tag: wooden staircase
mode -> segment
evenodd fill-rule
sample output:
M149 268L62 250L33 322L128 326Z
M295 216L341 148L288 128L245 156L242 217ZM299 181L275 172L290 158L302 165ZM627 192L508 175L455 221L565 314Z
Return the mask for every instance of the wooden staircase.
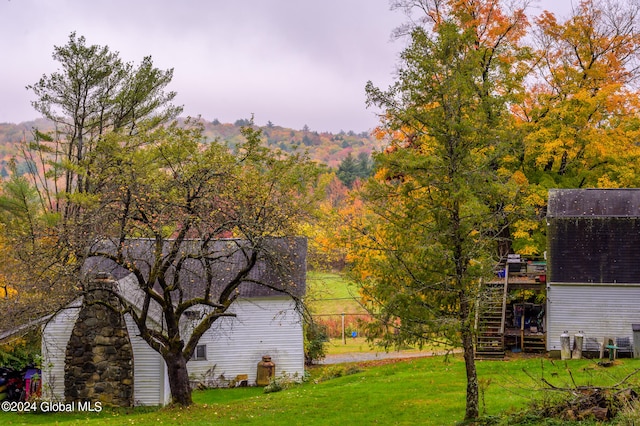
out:
M523 346L523 351L526 352L541 353L546 352L546 334L532 334L530 335L524 335Z
M505 282L493 282L484 284L477 302L476 311L476 336L475 359L503 359L505 355L504 342L504 333L506 309L506 279Z

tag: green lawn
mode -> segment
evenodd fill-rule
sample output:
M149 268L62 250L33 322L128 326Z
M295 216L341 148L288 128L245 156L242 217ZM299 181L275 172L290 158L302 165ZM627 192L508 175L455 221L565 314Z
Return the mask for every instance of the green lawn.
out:
M367 312L357 303L358 291L357 286L340 275L335 273L309 271L307 275L307 286L308 288L306 300L314 314L322 315L331 314L338 315L342 313L363 313Z
M326 350L328 355L332 355L365 352L378 352L383 353L385 352L384 348L373 346L366 338L360 337L353 338L347 337L344 342L341 338L332 338L326 344ZM433 343L434 344L427 344L422 348L406 346L401 349L401 353L430 352L435 352L439 354L446 352L447 347ZM389 352L394 352L396 349L390 349Z
M347 315L347 327L357 318L362 318L361 314L367 314L357 301L358 293L357 286L339 274L325 272L309 271L307 276L308 294L306 300L313 314L321 321L326 321L330 319L339 326L341 319L341 313L356 314L351 316ZM348 332L344 343L341 338L332 338L326 345L326 350L328 355L360 352L382 352L382 348L375 348L363 337L352 338ZM446 349L437 345L429 345L423 350L434 350L441 351ZM417 352L417 348L408 347L403 349L412 352ZM334 334L339 335L335 330Z
M202 424L234 425L239 424L280 425L284 424L327 425L343 424L424 425L451 425L461 420L464 412L465 393L464 364L460 356L454 356L445 361L444 357L425 358L385 364L379 362L363 367L360 373L319 382L318 377L344 368L344 366L330 366L313 369L310 382L280 392L265 394L258 388L221 389L194 392L196 404L188 409L167 408L161 409L105 410L101 413L49 414L0 413L0 424L73 424L108 425L133 424L140 425L173 424L197 425ZM482 410L487 415L497 415L504 410L520 410L533 398L542 396L540 378L544 377L556 386L567 387L586 384L605 386L613 384L640 366L640 360L619 360L614 367L603 368L588 360L564 362L538 358L478 362L479 375L484 388ZM633 376L632 383L639 385L640 378Z
M363 318L362 314L366 314L366 310L361 307L357 300L358 294L357 286L339 274L326 272L309 271L307 275L308 293L306 301L316 319L323 321L333 320L335 327L340 328L341 313L358 315L347 315L347 329L351 329L355 318ZM335 355L364 352L384 352L384 348L376 347L365 338L360 336L353 338L347 330L345 341L340 337L333 337L325 345L327 355ZM436 344L427 344L421 350L428 351L437 351L442 354L447 348ZM418 352L420 348L407 346L401 350L404 352ZM334 336L340 336L340 330L334 330Z

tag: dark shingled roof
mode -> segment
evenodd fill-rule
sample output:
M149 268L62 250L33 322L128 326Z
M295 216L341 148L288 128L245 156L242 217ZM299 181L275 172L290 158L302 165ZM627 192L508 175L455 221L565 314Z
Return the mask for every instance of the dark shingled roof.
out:
M306 264L307 242L305 238L295 237L286 238L271 238L265 241L264 247L260 249L257 263L248 275L248 279L265 284L259 285L253 282L243 282L238 289L240 297L255 298L281 295L283 291L297 297L303 297L306 291ZM216 258L211 269L213 276L212 294L217 295L225 284L229 282L247 262L240 248L251 251L248 241L236 239L219 239L210 244L208 252ZM179 278L184 300L202 296L206 287L204 267L201 261L196 259L187 259ZM153 256L153 239L131 239L126 242L126 258L133 262L142 272L144 276L148 277ZM106 258L93 256L86 260L83 270L85 276L106 272L118 280L130 275L129 271ZM197 253L201 242L197 240L188 240L183 243L180 252L185 255ZM102 241L93 248L110 253L115 253L115 245L110 241ZM173 270L167 275L173 279ZM169 244L165 244L165 252ZM155 288L159 290L157 283Z
M640 189L634 188L632 189L549 189L547 215L549 217L640 217Z

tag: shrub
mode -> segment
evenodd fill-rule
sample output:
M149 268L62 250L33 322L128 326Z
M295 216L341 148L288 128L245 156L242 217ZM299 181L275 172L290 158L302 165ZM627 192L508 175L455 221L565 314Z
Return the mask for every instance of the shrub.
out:
M302 381L306 381L307 377L306 373L301 379L297 372L293 375L289 375L284 372L280 376L273 379L270 382L264 389L264 393L269 393L278 392L283 390L288 389L298 384Z
M323 359L326 355L325 343L329 340L328 337L326 325L315 322L305 324L305 341L304 345L305 359L305 365L311 365L316 361Z
M362 371L362 370L358 365L354 364L335 364L323 369L322 373L316 378L314 382L317 383L333 379L358 373Z

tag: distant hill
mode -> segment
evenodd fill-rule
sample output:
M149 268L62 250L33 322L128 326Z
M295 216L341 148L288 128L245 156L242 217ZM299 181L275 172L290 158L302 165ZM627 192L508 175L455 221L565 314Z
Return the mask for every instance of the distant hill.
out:
M295 130L270 124L260 127L263 133L265 144L270 147L278 148L288 152L297 151L306 151L313 160L327 165L335 169L350 152L354 157L363 152L370 154L375 149L381 148L381 143L365 132L357 134L351 131L335 134L327 132L318 132L305 128L301 130ZM19 146L21 142L33 140L32 129L37 127L40 131L47 132L53 130L53 124L47 120L39 119L18 124L6 123L0 123L0 176L4 178L7 174L7 164L19 151ZM241 126L249 124L249 120L240 119L233 123L221 123L217 120L211 121L202 120L207 140L222 140L234 145L242 140L240 132Z
M0 123L0 178L5 178L8 174L7 166L10 160L19 153L19 147L22 142L32 140L32 129L35 127L48 130L53 128L51 123L44 119L41 119L18 124L8 123Z

